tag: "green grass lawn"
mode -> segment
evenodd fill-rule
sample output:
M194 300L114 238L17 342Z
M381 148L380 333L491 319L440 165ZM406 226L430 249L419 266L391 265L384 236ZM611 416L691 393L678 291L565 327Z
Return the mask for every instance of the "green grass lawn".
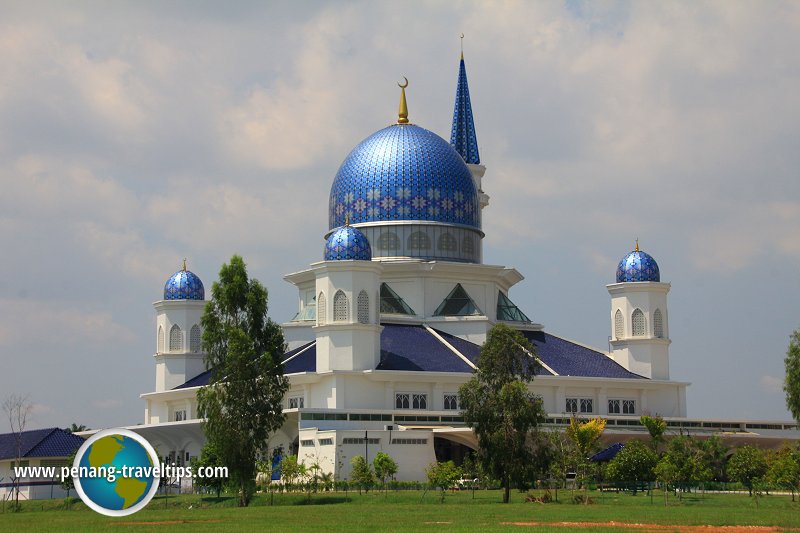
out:
M372 492L360 495L356 492L320 493L311 495L310 499L300 494L275 494L272 507L269 495L257 495L250 507L242 509L235 507L236 499L230 495L219 500L192 495L157 497L141 512L122 518L109 518L95 513L76 500L67 510L63 500L25 502L21 512L0 514L0 531L161 531L176 529L188 531L251 531L268 529L274 531L439 531L443 529L463 531L512 530L529 529L506 524L510 522L535 522L539 523L576 522L606 523L611 522L680 525L766 525L800 529L800 503L793 503L790 496L774 495L762 497L758 502L744 494L686 494L681 502L672 495L666 508L662 492L656 492L652 498L646 494L590 493L595 502L588 506L571 503L570 491L559 491L559 502L544 504L523 502L524 494L512 493L512 503L501 504L501 491L476 491L474 496L469 492L447 493L444 504L439 504L439 493L410 491L380 493ZM615 527L586 527L582 532L613 531ZM575 528L552 526L536 530L565 532Z

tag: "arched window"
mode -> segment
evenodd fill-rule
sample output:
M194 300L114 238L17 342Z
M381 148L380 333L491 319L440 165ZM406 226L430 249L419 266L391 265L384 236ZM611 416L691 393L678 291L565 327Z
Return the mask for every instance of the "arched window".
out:
M458 251L458 242L452 234L448 233L443 233L439 238L437 244L437 249L441 251Z
M182 346L181 328L176 324L171 327L170 331L169 340L169 351L173 352L181 350Z
M431 248L431 241L429 236L425 232L421 231L417 231L410 234L408 238L408 248L412 250L415 249L421 249L426 250Z
M162 353L164 350L164 333L163 329L160 325L158 329L157 340L157 353Z
M349 303L347 297L342 290L338 290L335 294L333 303L334 307L334 321L347 321L349 313Z
M468 235L465 235L462 240L462 253L466 255L471 256L474 252L474 241L472 237Z
M369 297L366 291L362 290L359 294L357 298L357 314L358 322L364 324L368 324L370 320L369 319Z
M618 309L615 314L614 323L614 330L615 338L618 339L622 338L624 335L624 320L622 312Z
M641 310L637 308L632 315L632 332L633 336L645 336L647 329L646 324L646 320L644 314Z
M201 331L199 326L196 324L191 327L190 333L190 350L194 353L200 352L201 348Z
M657 309L654 314L653 319L654 335L658 338L664 338L663 321L663 317L660 309Z
M398 250L400 247L400 240L398 236L393 232L382 232L378 238L377 245L378 248L384 250Z
M324 293L320 292L317 301L317 325L324 325L326 322L326 298Z

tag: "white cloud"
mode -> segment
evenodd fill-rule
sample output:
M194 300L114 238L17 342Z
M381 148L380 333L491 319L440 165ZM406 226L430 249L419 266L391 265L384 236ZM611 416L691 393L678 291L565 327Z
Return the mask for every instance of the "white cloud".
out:
M782 378L766 375L762 375L759 381L760 388L765 392L771 394L783 394L783 387L784 381Z

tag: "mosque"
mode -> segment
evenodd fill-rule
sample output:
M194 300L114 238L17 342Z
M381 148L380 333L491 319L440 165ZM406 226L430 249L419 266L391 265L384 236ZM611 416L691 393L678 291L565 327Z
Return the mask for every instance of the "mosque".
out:
M410 121L403 83L397 122L368 136L347 155L333 179L328 204L329 221L322 260L283 278L298 289L297 315L282 326L288 347L282 361L291 385L285 399L286 423L268 444L346 480L352 456L388 452L399 464L398 480L424 480L424 468L434 460L459 459L478 444L459 412L458 387L470 378L489 328L501 322L518 330L534 344L541 367L530 388L542 398L549 427L564 426L572 415L605 417L614 440L641 436L640 415L663 415L672 430L730 434L742 438L782 439L794 425L687 419L686 394L688 383L670 379L668 294L671 284L663 281L656 260L638 247L623 256L609 286L609 350L593 348L552 334L513 303L513 287L524 279L517 269L484 262L482 215L491 202L484 188L485 165L481 162L463 55L459 67L450 142ZM185 266L166 281L162 299L156 302L155 390L141 395L145 405L144 423L130 428L146 437L170 462L184 463L199 455L204 438L197 412L196 392L210 379L203 361L200 320L206 302L204 284Z

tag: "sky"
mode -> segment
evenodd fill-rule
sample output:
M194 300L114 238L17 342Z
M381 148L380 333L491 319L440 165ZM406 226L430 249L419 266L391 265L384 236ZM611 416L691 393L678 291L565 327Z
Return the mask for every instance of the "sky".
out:
M406 77L410 120L449 139L462 34L481 159L487 168L483 184L492 201L483 213L484 262L515 267L526 277L508 295L529 316L552 333L606 350L611 332L610 301L605 285L613 282L617 262L638 243L660 263L662 281L669 281L671 379L691 382L687 395L689 417L790 420L782 387L788 335L800 325L800 54L800 2L663 2L189 2L1 2L0 7L0 396L26 394L34 406L28 428L82 424L95 428L141 423L145 406L138 394L154 389L155 311L164 283L185 259L209 290L221 265L237 252L270 291L270 316L282 323L297 311L297 293L282 277L322 258L330 186L341 162L359 141L396 120L399 81Z

